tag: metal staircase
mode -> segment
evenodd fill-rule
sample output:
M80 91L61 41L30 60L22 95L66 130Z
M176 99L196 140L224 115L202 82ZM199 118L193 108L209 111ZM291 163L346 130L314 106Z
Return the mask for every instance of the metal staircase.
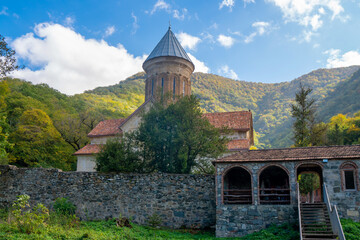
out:
M336 239L345 240L340 221L338 215L336 207L331 205L329 199L327 192L326 186L324 183L324 202L316 203L301 203L300 198L299 187L298 190L298 198L299 220L300 240L331 240Z

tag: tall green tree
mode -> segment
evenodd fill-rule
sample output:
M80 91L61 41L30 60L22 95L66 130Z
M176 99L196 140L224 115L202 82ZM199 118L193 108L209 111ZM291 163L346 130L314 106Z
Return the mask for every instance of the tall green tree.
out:
M200 107L199 99L194 96L186 96L173 103L166 105L161 103L154 103L154 105L144 116L138 131L134 132L135 138L139 141L144 156L158 171L170 173L190 173L192 167L196 165L196 159L211 158L216 158L227 149L226 145L229 140L221 136L221 130L212 126L207 119L203 117ZM170 102L164 99L164 102Z
M300 82L300 87L299 91L295 95L295 104L291 104L291 113L295 120L293 124L294 142L294 147L303 147L311 145L311 129L314 124L315 114L315 99L309 97L310 93L311 95L312 89L304 86Z
M54 167L66 170L71 170L72 158L70 154L73 152L70 147L70 153L65 142L63 142L59 133L53 125L51 119L44 111L37 109L33 109L31 110L26 110L21 116L15 131L10 136L10 140L14 143L14 147L10 154L10 162L23 167Z
M10 48L5 40L5 39L0 33L0 78L3 77L4 77L9 73L19 68L18 64L17 66L16 64L15 51Z
M104 172L128 172L145 173L150 172L154 170L154 166L152 166L143 158L138 150L138 142L133 138L134 134L130 134L125 136L121 138L119 137L112 139L108 140L99 153L96 158L96 167L97 171Z

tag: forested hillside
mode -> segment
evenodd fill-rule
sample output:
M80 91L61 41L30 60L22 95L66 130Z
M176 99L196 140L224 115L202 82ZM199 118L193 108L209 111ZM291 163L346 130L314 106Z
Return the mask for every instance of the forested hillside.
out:
M90 91L72 96L68 96L53 89L44 84L34 85L28 82L17 79L6 78L0 82L0 147L5 146L8 151L8 160L24 166L43 166L47 165L64 169L74 169L75 158L71 154L88 142L86 135L101 119L120 118L130 115L144 100L144 73L139 73L115 85L107 87L100 87ZM360 110L360 66L353 67L330 69L319 69L289 82L271 84L237 81L212 74L196 73L192 74L192 92L201 99L201 106L205 112L217 112L246 110L250 109L253 113L254 119L254 127L259 137L257 146L261 148L278 147L289 147L293 142L291 138L291 129L290 104L294 98L300 82L314 89L312 95L317 99L319 120L327 122L333 116L339 113L350 115ZM5 154L0 152L0 163Z

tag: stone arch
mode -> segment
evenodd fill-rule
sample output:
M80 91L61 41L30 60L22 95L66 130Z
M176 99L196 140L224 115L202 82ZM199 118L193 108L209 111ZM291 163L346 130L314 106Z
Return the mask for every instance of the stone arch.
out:
M319 189L315 189L312 193L305 194L301 194L300 198L301 202L322 202L323 200L323 164L313 161L305 161L297 164L295 168L297 182L299 178L299 175L307 173L312 173L318 175L320 183Z
M252 187L253 185L251 172L245 166L236 164L229 167L224 170L222 174L222 199L224 204L253 204L253 194Z
M261 168L258 172L258 178L259 200L259 204L270 204L275 205L273 204L279 205L290 204L291 200L290 189L290 182L289 171L283 166L279 164L268 164Z

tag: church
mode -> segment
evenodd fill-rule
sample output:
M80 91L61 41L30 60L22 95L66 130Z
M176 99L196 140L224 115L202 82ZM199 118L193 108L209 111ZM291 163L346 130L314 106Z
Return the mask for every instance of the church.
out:
M95 163L96 155L107 140L128 132L138 128L141 120L141 112L146 111L156 99L159 99L160 95L167 95L174 99L179 97L191 95L191 75L196 68L170 28L166 33L150 54L143 64L143 68L146 73L145 92L145 102L127 118L123 119L114 119L101 121L88 135L91 142L75 153L77 157L77 171L95 171ZM226 127L231 130L226 136L231 140L228 144L228 150L232 152L241 149L248 149L254 144L253 123L252 115L251 111L237 111L233 112L211 113L203 114L212 125L219 128Z
M209 113L203 114L212 125L219 128L224 126L232 130L226 135L230 140L228 147L228 152L223 157L213 161L216 172L214 178L208 182L211 186L207 190L215 192L209 198L215 207L204 207L200 209L213 214L209 222L216 222L216 237L238 237L258 230L267 227L271 224L278 224L298 221L301 239L345 239L339 217L359 220L360 214L360 188L359 177L360 155L360 145L344 146L331 146L273 149L249 150L254 144L253 121L251 111L237 111L235 112ZM107 140L134 130L138 128L141 121L141 113L148 110L159 96L166 94L174 99L191 94L191 76L195 67L191 60L169 27L166 33L142 65L146 73L145 92L145 102L127 118L101 121L88 135L92 142L76 152L78 172L95 172L96 162L96 155ZM315 201L309 202L301 198L298 181L303 173L313 173L319 177L319 186L315 193ZM171 218L169 225L181 218L182 223L189 222L188 216L175 210L173 216L170 209L162 208ZM186 206L194 206L203 199L203 195L193 203ZM166 196L177 196L175 192ZM198 222L207 218L203 217ZM167 207L173 207L170 203ZM124 194L122 198L128 197Z

